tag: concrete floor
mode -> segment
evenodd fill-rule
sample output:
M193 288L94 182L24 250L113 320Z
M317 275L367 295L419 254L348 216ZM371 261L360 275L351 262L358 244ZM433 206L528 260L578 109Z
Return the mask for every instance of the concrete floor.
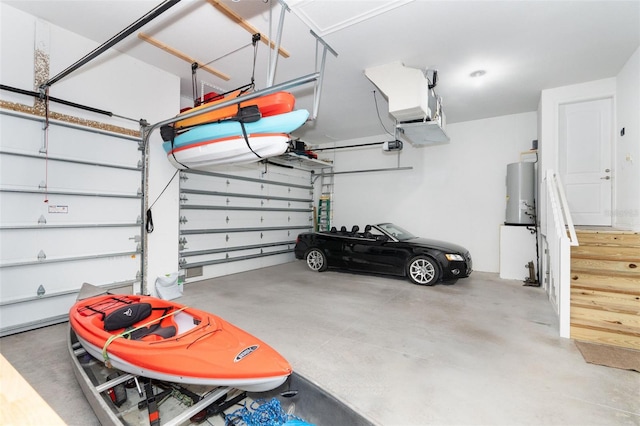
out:
M522 286L521 281L501 280L496 274L476 272L452 286L420 287L402 279L329 271L322 273L312 273L302 261L187 285L180 303L208 310L260 337L283 354L297 371L379 425L640 425L640 374L586 363L572 341L559 338L557 319L543 289ZM72 425L92 425L98 422L75 382L66 346L66 323L0 339L0 351L32 385L66 422Z

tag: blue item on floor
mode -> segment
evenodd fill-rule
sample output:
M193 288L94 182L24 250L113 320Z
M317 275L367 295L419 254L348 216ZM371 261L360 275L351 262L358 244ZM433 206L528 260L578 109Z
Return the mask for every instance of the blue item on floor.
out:
M225 416L225 425L267 426L315 426L295 416L285 413L282 408L280 402L277 398L272 398L270 401L260 400L253 401L248 409L246 405Z

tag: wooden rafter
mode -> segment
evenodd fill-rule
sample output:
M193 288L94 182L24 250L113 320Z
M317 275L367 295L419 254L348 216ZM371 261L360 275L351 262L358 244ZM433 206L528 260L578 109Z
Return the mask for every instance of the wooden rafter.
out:
M176 49L171 47L164 43L159 41L148 35L141 32L138 34L138 38L175 56L191 64L197 63L199 68L204 70L226 81L230 81L230 76L210 67L183 53Z
M210 4L224 14L243 28L252 34L259 33L262 41L273 49L275 46L275 42L271 41L267 36L262 33L242 17L228 7L219 0L207 0ZM290 56L289 52L284 49L285 48L280 47L278 51L282 57L287 58Z

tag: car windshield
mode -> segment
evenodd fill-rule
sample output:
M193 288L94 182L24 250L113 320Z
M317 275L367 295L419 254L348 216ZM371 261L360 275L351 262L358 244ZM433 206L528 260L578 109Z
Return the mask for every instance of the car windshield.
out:
M409 232L398 226L392 223L385 223L381 224L376 225L384 231L398 240L401 241L407 240L415 238L415 236Z

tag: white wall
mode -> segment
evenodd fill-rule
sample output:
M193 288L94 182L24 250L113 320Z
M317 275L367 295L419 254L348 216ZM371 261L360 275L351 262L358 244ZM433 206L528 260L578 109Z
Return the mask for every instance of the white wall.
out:
M616 207L614 211L614 223L619 227L640 231L640 48L638 48L625 65L616 78L616 120L617 124L616 133L615 168ZM620 134L622 128L625 128L625 136Z
M51 96L97 108L137 120L143 118L151 124L175 115L179 109L179 78L120 53L112 49L52 86L50 92ZM60 28L38 20L34 17L0 2L1 34L0 80L2 84L26 90L34 90L34 46L44 47L48 51L50 62L49 77L53 77L97 47L97 43ZM177 270L178 210L178 180L176 179L157 203L153 210L155 232L149 235L148 266L149 287L153 287L155 276ZM153 133L150 141L149 190L148 194L151 202L158 196L176 170L166 160L158 131ZM139 126L136 122L87 112L51 102L52 111L122 127L138 130ZM1 91L0 99L32 106L33 98Z
M411 165L412 170L354 174L340 174L335 176L334 211L333 225L350 227L356 224L362 229L368 223L392 221L420 236L448 241L465 246L472 253L475 271L499 272L499 239L500 225L504 223L506 203L506 164L520 161L520 153L531 148L532 140L537 139L536 112L531 112L448 125L447 132L451 139L450 144L416 147L406 142L401 153L384 153L380 146L320 152L319 157L333 159L336 172ZM393 139L384 135L378 138L344 141L339 145L350 145Z

